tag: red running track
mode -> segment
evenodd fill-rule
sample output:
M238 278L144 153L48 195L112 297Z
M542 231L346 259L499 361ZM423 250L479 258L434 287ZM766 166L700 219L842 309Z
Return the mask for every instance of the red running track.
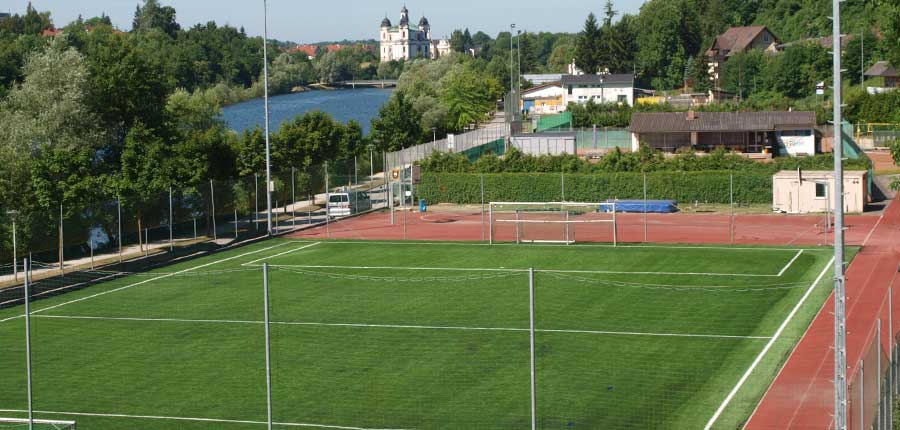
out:
M389 212L377 212L293 233L288 237L312 239L408 240L440 240L473 241L488 240L487 213L483 225L481 212L449 212L405 213L397 211L395 215L395 224L391 226ZM644 214L619 214L617 220L619 242L690 243L704 243L717 244L732 243L730 215L676 213L672 214L648 214L646 220L646 241ZM832 236L824 231L825 219L821 216L771 215L736 215L734 226L734 244L797 245L826 245ZM846 216L848 245L861 245L879 218L871 215ZM582 242L612 242L612 230L609 224L580 224L576 227L575 240ZM495 241L515 241L512 226L507 224L495 229ZM558 233L561 240L561 226Z
M847 269L847 357L849 386L850 429L857 430L872 427L876 405L877 383L870 357L874 357L879 346L885 360L891 350L892 335L898 332L898 318L900 307L900 294L893 294L893 305L888 306L888 291L900 282L897 271L900 260L900 204L895 200L888 208L863 248ZM819 313L758 406L745 428L750 430L817 429L833 429L834 325L833 310L835 298L832 294ZM865 387L865 401L862 409L859 401L860 383ZM860 378L860 362L864 358L867 362L864 380ZM860 410L864 410L865 418L861 418ZM883 329L878 330L879 320Z

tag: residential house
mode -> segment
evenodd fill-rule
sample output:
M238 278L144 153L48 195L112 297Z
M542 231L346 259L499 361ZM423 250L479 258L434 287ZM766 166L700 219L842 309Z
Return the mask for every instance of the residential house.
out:
M560 113L566 110L566 104L563 102L564 98L564 90L560 82L549 82L522 91L522 103L520 107L523 111L533 114L539 115Z
M895 90L900 87L900 80L898 80L898 70L886 61L878 61L869 69L863 74L869 78L882 78L882 87L867 87L867 91L871 94L875 94Z
M584 104L591 100L597 103L615 103L633 106L635 93L634 82L634 76L630 74L601 74L597 75L562 75L561 84L564 90L563 99L563 104L575 103Z
M764 50L770 52L775 52L780 40L765 26L747 26L743 27L734 27L730 28L724 33L716 37L711 48L706 52L706 56L713 62L721 62L726 61L729 57L741 52L745 52L754 49Z
M768 158L774 155L811 155L816 153L816 116L814 112L699 112L690 111L686 112L644 113L633 113L629 130L632 134L632 149L636 151L642 143L654 149L672 153L683 148L706 152L721 147L736 152L751 154L755 158Z

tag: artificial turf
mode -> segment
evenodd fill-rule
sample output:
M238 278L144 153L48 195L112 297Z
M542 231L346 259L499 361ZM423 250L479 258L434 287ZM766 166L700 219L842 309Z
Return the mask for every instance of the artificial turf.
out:
M40 418L77 420L80 429L262 429L266 419L262 263L269 263L273 399L273 419L280 423L368 429L530 429L529 267L534 267L536 403L539 429L702 428L827 264L831 255L827 249L648 246L561 246L356 242L308 242L271 240L143 274L137 274L33 303L34 406ZM0 416L22 417L25 407L24 324L20 308L0 309ZM728 420L743 417L826 296L827 282L821 282L784 336L747 384L751 391L726 413ZM175 417L213 419L209 421L179 420Z

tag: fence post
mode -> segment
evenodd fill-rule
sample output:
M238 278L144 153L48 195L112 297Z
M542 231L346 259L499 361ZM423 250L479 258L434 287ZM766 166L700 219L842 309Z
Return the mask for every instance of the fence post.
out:
M593 146L596 151L598 148L597 129L597 127L595 123L592 127L593 137Z
M258 190L258 174L254 174L254 199L255 203L254 210L254 217L253 215L254 220L255 230L259 231L259 219L258 215L259 211Z
M169 192L169 236L170 252L174 251L173 228L174 221L173 218L173 192L171 186Z
M16 232L16 228L15 215L13 215L12 224L12 234L13 256L13 266L14 282L18 282L17 249Z
M864 422L865 424L865 383L864 362L861 358L859 361L859 383L860 405L860 420L859 429L864 429L865 427Z
M120 264L123 260L122 243L122 230L121 207L121 198L117 194L117 212L118 234L118 248L119 260Z
M149 228L145 228L145 233L144 235L146 247L145 245L145 256L149 257L150 251L150 243L149 232Z
M217 234L216 215L214 195L214 190L213 181L214 180L210 179L211 203L211 212L212 224L213 236L214 240L217 240Z
M292 220L292 229L296 229L296 206L295 183L295 169L292 165L291 170L291 184L292 202L291 206Z
M564 172L561 172L561 202L565 202L566 201L565 190L565 179Z
M531 401L531 429L536 430L537 426L536 407L536 370L535 337L535 299L534 276L534 268L529 268L528 277L529 275L529 322L530 326L529 330L530 342L530 371Z
M64 236L63 213L63 205L61 202L60 207L59 230L59 267L60 271L64 274Z
M94 262L94 244L93 235L89 238L90 258L90 265L92 271L95 267Z
M238 213L237 209L235 209L234 214L234 220L235 228L234 226L235 234L235 239L237 240L239 236L239 228Z
M876 341L874 346L876 347L876 381L877 385L876 404L877 405L876 428L881 429L881 422L884 417L882 400L883 388L882 364L881 361L881 320L880 317L877 321L876 330Z
M268 263L263 263L264 316L265 340L265 363L266 373L267 413L267 428L271 430L273 425L272 408L272 393L271 370L271 350L270 327L270 311L269 296L268 273Z
M492 245L493 243L493 205L489 205L489 244Z
M735 224L734 201L734 192L733 173L730 176L730 243L734 245L734 232Z
M194 217L193 219L192 217L193 225L193 237L195 241L197 238L197 226L196 217Z
M484 219L485 213L484 208L485 204L484 191L484 178L483 173L480 176L481 213L481 240L484 241L485 239L485 234L484 229L485 231Z
M643 174L643 197L644 201L643 210L643 225L644 243L648 242L648 223L647 217L648 201L647 178L645 171Z
M32 369L31 331L31 315L30 302L31 272L30 259L25 259L23 267L25 280L24 285L25 326L26 356L27 399L28 429L33 430L34 424Z
M327 160L324 164L325 180L325 208L326 230L326 238L330 238L330 222L329 211L330 191L328 169L328 165Z

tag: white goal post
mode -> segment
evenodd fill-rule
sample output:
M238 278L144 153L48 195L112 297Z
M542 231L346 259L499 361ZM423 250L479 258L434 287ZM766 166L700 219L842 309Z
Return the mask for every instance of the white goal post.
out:
M554 243L573 244L580 238L590 237L596 240L609 240L614 246L618 243L616 214L617 210L615 202L489 202L489 244L499 241L514 241L518 243Z
M36 430L76 430L76 422L74 421L51 420L37 419L33 419L31 422ZM29 419L25 418L6 418L0 417L0 429L29 429Z

